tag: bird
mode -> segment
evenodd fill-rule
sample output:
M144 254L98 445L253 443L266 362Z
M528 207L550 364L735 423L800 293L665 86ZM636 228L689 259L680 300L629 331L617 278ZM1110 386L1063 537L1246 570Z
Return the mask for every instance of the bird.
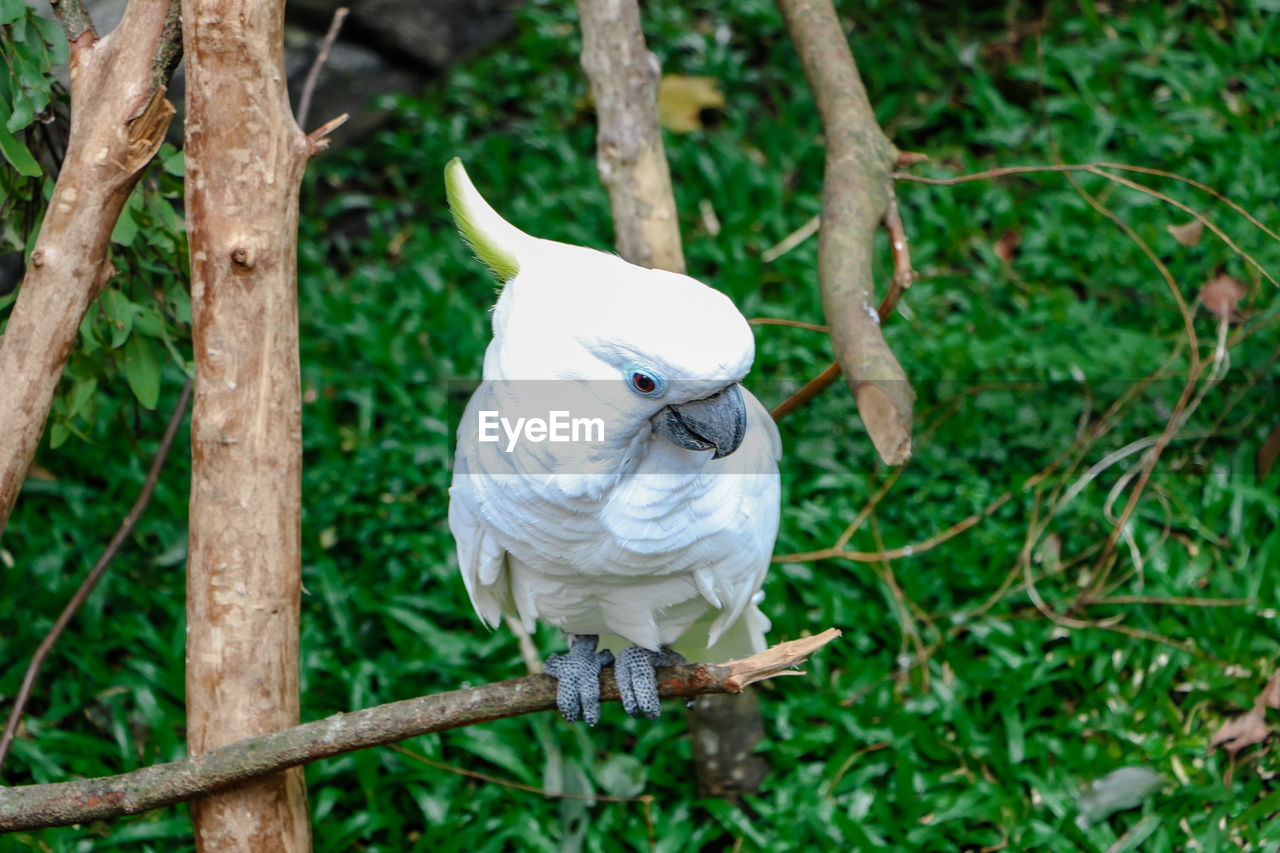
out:
M656 719L661 711L654 668L684 661L723 662L763 650L770 623L759 606L781 516L780 434L764 405L741 384L754 361L754 338L747 320L725 294L689 276L635 265L607 252L531 236L503 219L477 191L459 158L445 166L446 197L460 235L500 283L479 384L459 421L447 513L461 576L477 616L492 630L509 614L531 633L540 620L563 631L569 651L547 657L543 670L557 680L557 707L566 721L596 725L600 718L599 674L611 663L626 714Z

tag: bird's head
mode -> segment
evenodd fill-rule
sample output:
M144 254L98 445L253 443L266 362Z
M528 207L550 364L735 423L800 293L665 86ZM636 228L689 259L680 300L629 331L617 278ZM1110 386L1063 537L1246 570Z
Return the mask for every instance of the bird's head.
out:
M685 450L712 451L715 459L732 453L743 440L748 417L739 385L754 359L754 339L745 318L725 295L688 276L636 266L605 252L532 237L503 220L479 194L456 157L446 168L446 186L450 207L462 236L504 285L493 314L494 339L485 357L485 379L555 381L589 397L609 414L617 442L629 443L646 430Z

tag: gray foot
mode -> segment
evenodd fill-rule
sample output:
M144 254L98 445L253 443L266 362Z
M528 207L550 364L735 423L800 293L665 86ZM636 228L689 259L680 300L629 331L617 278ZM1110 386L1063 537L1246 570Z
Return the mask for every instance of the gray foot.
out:
M581 718L589 725L595 725L600 720L600 695L599 678L600 670L613 661L613 655L608 650L597 652L597 635L574 635L567 654L550 655L544 664L544 672L557 680L557 705L566 722L575 722Z
M624 709L630 715L634 717L641 713L652 720L660 716L660 702L656 680L655 667L675 665L689 662L684 657L666 647L656 653L633 644L622 651L615 662L615 677Z

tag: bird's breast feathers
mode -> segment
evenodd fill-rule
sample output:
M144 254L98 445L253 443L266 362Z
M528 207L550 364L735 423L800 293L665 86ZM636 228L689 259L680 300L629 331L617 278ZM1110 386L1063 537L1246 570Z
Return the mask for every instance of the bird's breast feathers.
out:
M475 399L460 429L451 495L450 524L457 542L462 573L476 610L487 623L495 626L503 609L516 613L529 628L538 618L572 633L616 634L649 649L673 643L710 608L719 611L709 630L709 645L742 614L762 583L776 535L779 514L778 429L757 400L744 391L749 421L742 445L728 457L712 460L710 452L683 450L647 433L630 450L632 465L605 473L575 470L581 459L559 469L547 443L522 443L508 451L495 442L474 441Z

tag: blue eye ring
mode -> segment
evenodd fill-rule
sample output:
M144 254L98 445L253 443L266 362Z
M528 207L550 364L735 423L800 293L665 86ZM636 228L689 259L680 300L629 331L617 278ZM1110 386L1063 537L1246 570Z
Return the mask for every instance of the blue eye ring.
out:
M640 396L648 398L661 398L667 391L667 382L657 372L643 365L629 365L624 372L624 379L632 392Z

